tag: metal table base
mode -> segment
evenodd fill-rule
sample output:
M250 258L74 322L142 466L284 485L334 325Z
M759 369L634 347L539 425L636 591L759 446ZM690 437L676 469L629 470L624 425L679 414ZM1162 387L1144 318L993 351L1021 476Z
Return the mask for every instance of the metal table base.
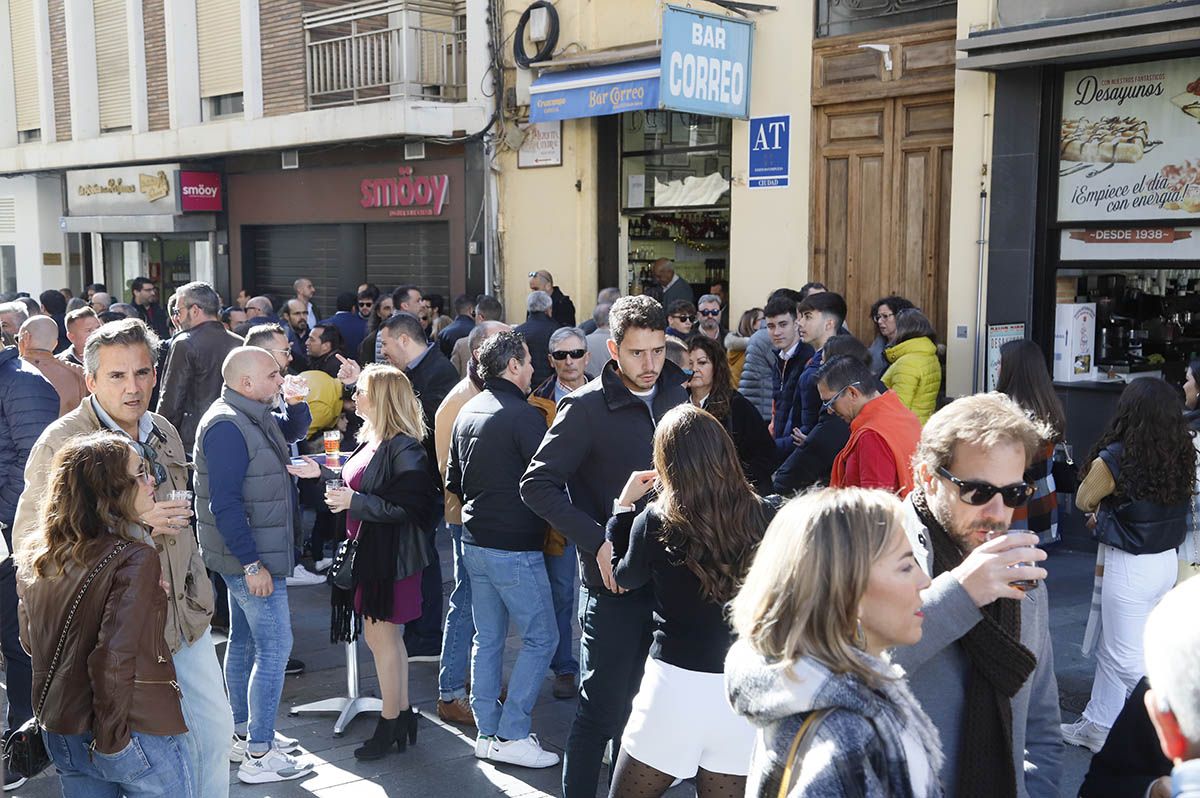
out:
M339 713L334 725L333 732L335 737L341 737L349 723L359 714L365 712L382 712L382 701L378 698L361 696L359 690L359 680L356 642L345 643L346 652L347 696L331 698L293 707L289 711L290 716L313 713Z

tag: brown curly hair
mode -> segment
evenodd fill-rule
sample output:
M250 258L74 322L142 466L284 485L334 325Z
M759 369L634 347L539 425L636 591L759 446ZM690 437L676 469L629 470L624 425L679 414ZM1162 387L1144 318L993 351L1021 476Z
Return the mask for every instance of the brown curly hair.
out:
M128 474L127 463L133 449L129 439L105 430L72 439L54 456L47 494L42 508L39 529L30 542L21 552L22 568L31 578L53 578L61 575L69 561L82 567L89 564L91 551L110 534L127 540L126 528L138 522L135 507L137 480Z

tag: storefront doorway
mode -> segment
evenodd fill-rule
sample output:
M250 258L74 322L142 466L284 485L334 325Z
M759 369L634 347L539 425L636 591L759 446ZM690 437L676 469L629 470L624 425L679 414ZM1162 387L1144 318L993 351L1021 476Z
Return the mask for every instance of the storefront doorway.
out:
M133 279L140 276L147 277L158 286L160 302L164 303L176 289L194 280L213 282L212 248L208 236L168 234L151 235L103 234L100 238L103 255L104 273L102 281L120 301L131 301L131 286ZM233 298L223 298L229 303Z

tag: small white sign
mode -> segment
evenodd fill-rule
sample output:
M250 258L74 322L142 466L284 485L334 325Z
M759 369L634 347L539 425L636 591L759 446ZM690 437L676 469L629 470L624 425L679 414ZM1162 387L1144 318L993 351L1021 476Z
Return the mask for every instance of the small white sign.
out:
M561 119L549 122L538 122L519 126L526 133L518 153L518 168L534 168L554 166L562 166L562 124Z
M628 175L627 199L626 206L630 208L640 208L645 206L645 174Z

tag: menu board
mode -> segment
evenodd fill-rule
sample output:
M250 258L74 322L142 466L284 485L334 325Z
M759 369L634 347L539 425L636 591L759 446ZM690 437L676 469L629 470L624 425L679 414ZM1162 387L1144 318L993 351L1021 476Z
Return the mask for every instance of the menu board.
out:
M1068 71L1064 76L1059 160L1058 215L1059 221L1168 220L1200 220L1200 57Z

